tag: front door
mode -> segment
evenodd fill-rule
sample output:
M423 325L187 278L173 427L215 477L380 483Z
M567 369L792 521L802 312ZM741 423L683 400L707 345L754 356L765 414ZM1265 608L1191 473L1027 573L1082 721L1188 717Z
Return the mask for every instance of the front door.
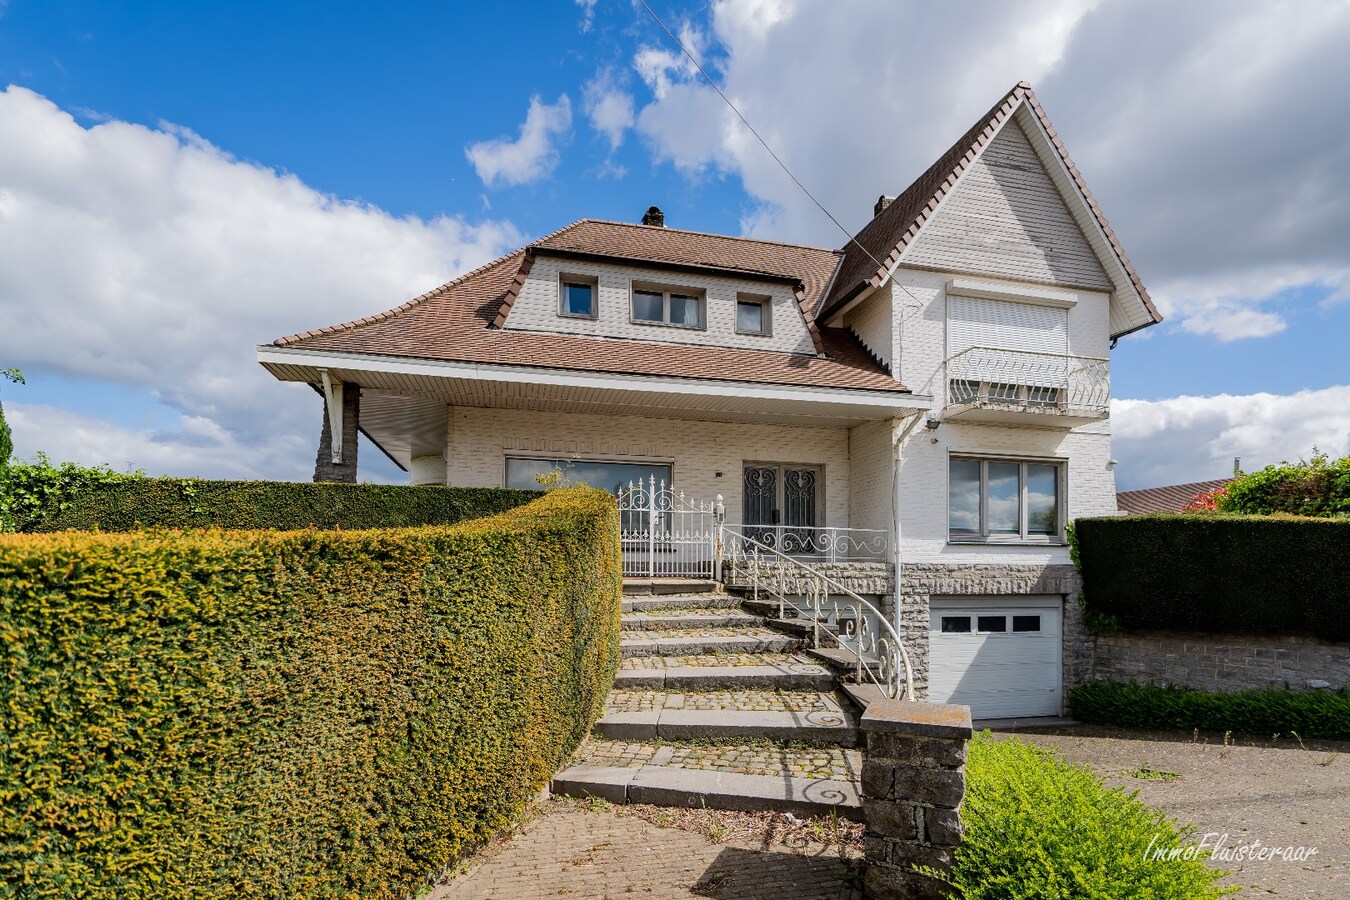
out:
M793 555L804 555L818 552L815 528L819 523L821 471L817 466L757 464L745 465L743 481L743 522L747 536L779 551Z

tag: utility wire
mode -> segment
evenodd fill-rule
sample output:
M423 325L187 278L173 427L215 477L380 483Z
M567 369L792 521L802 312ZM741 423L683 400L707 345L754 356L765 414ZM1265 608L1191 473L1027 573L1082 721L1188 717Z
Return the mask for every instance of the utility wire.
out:
M881 269L887 268L871 252L856 239L802 183L728 97L695 56L659 17L646 0L639 0L652 18L695 66L709 84L769 154L778 165L796 185L844 235Z

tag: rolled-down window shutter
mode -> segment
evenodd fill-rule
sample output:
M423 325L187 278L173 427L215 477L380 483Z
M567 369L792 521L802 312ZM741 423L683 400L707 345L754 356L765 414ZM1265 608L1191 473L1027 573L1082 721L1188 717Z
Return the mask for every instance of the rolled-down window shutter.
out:
M1068 309L997 300L951 296L948 300L948 334L949 354L953 356L973 347L984 347L1005 350L1055 354L1068 354Z
M949 296L948 304L949 377L963 385L955 391L989 391L976 387L980 383L1059 389L1067 388L1071 365L1068 357L1068 309L990 299ZM1026 390L1006 388L991 390L1022 402ZM1058 401L1056 393L1041 397L1045 402Z

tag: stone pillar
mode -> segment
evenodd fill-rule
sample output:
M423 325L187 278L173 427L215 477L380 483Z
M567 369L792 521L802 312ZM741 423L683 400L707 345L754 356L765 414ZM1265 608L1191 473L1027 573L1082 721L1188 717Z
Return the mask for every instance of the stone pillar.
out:
M448 481L446 461L444 454L427 454L412 457L410 464L410 484L415 485L446 485Z
M899 900L905 898L944 898L948 895L941 883L913 871L913 866L930 866L941 871L950 867L963 833L959 814L965 791L964 765L972 727L969 707L913 701L873 701L860 721L867 743L861 779L866 830L865 856L868 863L863 894L870 900Z
M322 428L313 482L336 482L355 483L357 479L357 459L360 393L360 385L347 383L342 386L342 408L341 463L334 463L332 457L332 436L331 422L325 399L324 404Z

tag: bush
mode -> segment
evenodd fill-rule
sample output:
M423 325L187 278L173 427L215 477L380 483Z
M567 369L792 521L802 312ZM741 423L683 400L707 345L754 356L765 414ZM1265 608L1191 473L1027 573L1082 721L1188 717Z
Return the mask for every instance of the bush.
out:
M295 530L309 527L358 529L447 524L501 512L539 497L539 492L513 489L251 481L213 481L190 479L151 478L65 464L58 469L40 459L38 464L12 467L8 475L0 475L0 509L9 506L10 530L33 532L80 530L126 531L141 527L256 529Z
M1325 454L1315 453L1310 460L1269 466L1257 472L1245 474L1228 483L1214 498L1215 506L1219 511L1258 515L1281 513L1317 517L1350 517L1350 455L1332 462Z
M1082 684L1069 692L1068 703L1074 717L1088 723L1130 728L1191 731L1195 729L1253 735L1296 734L1302 737L1350 740L1350 691L1294 691L1287 689L1248 690L1228 693L1206 692L1182 688L1099 681Z
M106 486L110 490L116 490L115 485L125 485L145 479L142 473L118 473L106 467L84 467L68 462L54 467L44 454L39 454L34 463L16 464L0 469L0 532L27 531L35 528L45 519L68 509L78 497L96 487Z
M961 814L965 833L948 880L967 900L1019 900L1138 897L1153 900L1204 900L1235 891L1214 884L1226 873L1208 868L1197 859L1152 859L1151 851L1185 847L1192 834L1120 788L1107 788L1089 768L1069 765L1049 750L1013 739L998 740L985 731L971 742L966 772L967 791Z
M0 536L0 884L25 897L404 897L442 867L513 820L582 739L600 712L617 667L621 580L616 506L604 492L580 488L556 492L498 516L447 527L348 532L151 532Z
M1084 606L1092 622L1115 621L1121 628L1219 633L1304 633L1332 640L1350 639L1350 520L1191 514L1077 519L1071 537L1083 579Z

